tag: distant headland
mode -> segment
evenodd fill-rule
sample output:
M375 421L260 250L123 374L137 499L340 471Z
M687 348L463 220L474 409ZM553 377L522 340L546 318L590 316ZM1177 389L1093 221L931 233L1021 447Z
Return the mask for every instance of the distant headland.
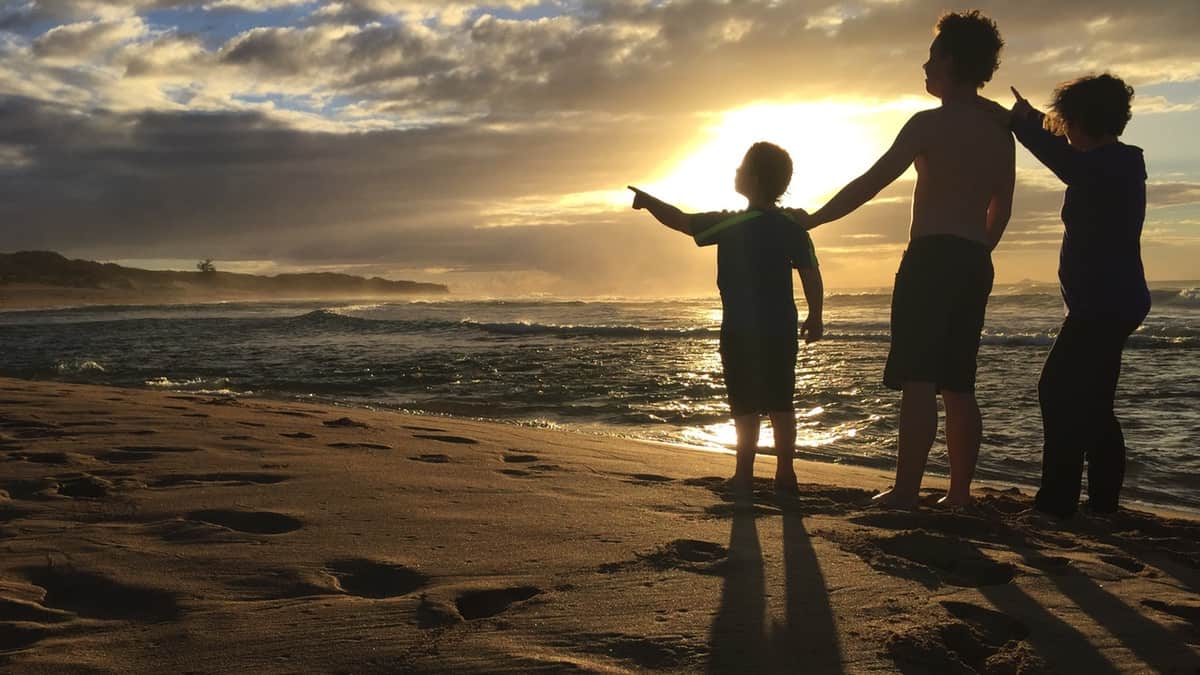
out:
M115 264L68 258L51 251L23 251L9 254L0 253L0 309L11 309L106 304L122 305L227 301L327 299L383 299L403 296L448 294L446 285L374 277L369 278L337 273L298 273L263 276L217 271L211 261L202 261L195 271L157 271L126 267Z

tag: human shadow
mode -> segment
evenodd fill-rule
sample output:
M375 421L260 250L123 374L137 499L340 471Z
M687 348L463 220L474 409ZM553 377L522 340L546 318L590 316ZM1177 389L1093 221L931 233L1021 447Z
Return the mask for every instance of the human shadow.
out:
M766 594L762 551L758 537L753 500L747 496L739 496L734 499L730 540L719 609L711 627L709 673L766 672L769 664L767 640L764 629Z
M784 672L843 673L842 661L836 625L820 565L803 522L803 512L783 500L777 504L779 511L762 509L751 494L734 495L728 558L720 604L711 629L708 673ZM782 517L785 602L782 620L773 620L769 628L766 624L767 596L764 560L755 520L758 515Z

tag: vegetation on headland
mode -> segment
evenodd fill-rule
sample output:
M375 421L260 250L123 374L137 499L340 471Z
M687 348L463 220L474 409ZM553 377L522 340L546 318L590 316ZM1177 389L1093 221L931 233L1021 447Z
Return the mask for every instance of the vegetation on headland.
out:
M115 264L68 258L51 251L24 251L8 254L0 253L0 305L13 307L71 303L76 300L83 305L104 302L116 304L163 302L189 302L223 300L325 298L332 297L374 298L378 297L445 294L450 292L445 285L374 277L369 278L337 273L296 273L265 276L217 271L212 267L195 271L157 271L126 267Z

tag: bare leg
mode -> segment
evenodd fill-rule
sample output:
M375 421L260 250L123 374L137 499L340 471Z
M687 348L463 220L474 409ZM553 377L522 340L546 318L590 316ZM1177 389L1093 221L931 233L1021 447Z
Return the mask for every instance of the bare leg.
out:
M876 496L875 500L889 505L910 508L917 506L919 490L928 455L936 435L937 417L936 384L928 382L906 382L903 386L901 407L896 476L893 488Z
M946 435L951 475L949 492L939 503L955 506L965 506L971 502L970 488L977 462L982 437L982 419L974 394L970 392L958 392L942 391L946 410Z
M769 413L775 441L775 447L777 459L777 466L775 476L775 489L791 492L796 491L796 477L794 467L795 444L796 434L796 417L794 411L789 410Z
M736 467L733 481L735 485L749 487L753 481L754 468L760 427L760 417L756 414L738 416L734 418L737 439L736 452Z

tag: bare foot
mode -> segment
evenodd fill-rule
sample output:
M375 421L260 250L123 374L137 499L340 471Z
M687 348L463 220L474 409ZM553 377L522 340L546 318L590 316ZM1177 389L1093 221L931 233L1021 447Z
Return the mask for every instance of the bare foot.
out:
M912 510L917 508L918 504L918 500L916 496L907 497L897 494L894 489L889 489L881 492L872 498L873 503L886 507Z
M969 495L965 498L957 497L953 498L948 494L935 502L940 506L951 508L968 508L974 505L974 500Z
M794 472L787 472L782 474L777 473L774 480L774 489L776 493L794 496L799 494L799 489Z
M752 491L753 487L753 475L740 475L736 474L725 481L724 485L725 489L740 493L747 493Z

